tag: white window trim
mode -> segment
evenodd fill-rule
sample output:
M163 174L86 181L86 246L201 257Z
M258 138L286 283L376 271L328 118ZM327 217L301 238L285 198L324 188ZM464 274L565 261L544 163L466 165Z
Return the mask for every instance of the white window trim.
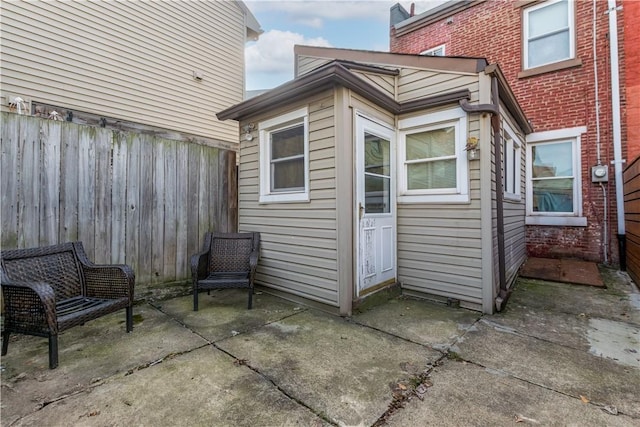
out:
M470 202L468 175L468 161L464 151L467 136L467 114L460 108L456 108L399 120L398 165L398 203L466 203ZM405 159L406 155L406 135L442 126L443 125L455 126L456 136L455 150L456 162L456 189L407 190L407 179Z
M429 56L444 56L446 55L445 44L442 44L420 52L420 55ZM441 49L442 51L442 55L434 55L434 53Z
M259 198L260 203L308 202L310 200L309 195L309 153L308 108L302 108L259 123L259 153L260 157L259 180L260 191ZM304 127L304 189L295 191L283 192L271 192L270 132L276 131L291 124L291 122L303 123Z
M529 13L533 11L541 9L561 1L563 0L553 0L527 8L523 10L523 32L522 36L523 44L523 69L525 70L534 69L559 62L573 59L576 57L575 46L575 36L576 26L574 12L575 14L575 6L572 1L567 1L568 13L569 35L569 57L533 66L529 66L529 41L528 37L529 29Z
M588 130L585 126L549 131L533 133L526 136L526 143L527 157L526 166L526 213L525 224L530 225L569 226L587 226L587 218L582 216L581 138L581 135ZM547 142L559 142L563 140L572 140L574 151L574 189L575 213L555 213L533 212L532 207L532 169L531 167L533 159L531 154L532 144Z
M521 188L522 184L521 180L522 172L522 142L517 138L516 133L506 121L503 121L503 128L509 137L509 141L507 144L507 152L503 153L504 177L505 184L511 175L515 175L514 192L508 193L506 184L504 190L504 196L505 200L516 201L521 201ZM510 170L513 164L513 160L512 156L518 159L517 166L518 164L517 170L513 171Z

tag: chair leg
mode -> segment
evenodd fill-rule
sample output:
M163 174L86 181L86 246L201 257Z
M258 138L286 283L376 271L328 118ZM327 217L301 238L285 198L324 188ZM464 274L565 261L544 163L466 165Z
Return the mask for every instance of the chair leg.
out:
M126 308L126 331L127 333L132 332L133 328L133 313L132 306L130 306Z
M197 287L194 287L193 294L193 309L194 311L198 311L198 291Z
M253 289L254 288L250 287L248 293L248 309L252 309L252 305Z
M2 341L3 339L2 346L1 356L6 356L8 350L8 346L10 334L10 331L4 331L2 334Z
M58 335L49 335L49 369L55 369L58 365Z

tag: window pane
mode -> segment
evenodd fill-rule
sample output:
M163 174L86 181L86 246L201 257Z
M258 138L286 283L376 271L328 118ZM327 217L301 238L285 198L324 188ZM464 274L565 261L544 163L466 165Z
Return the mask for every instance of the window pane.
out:
M568 28L569 25L568 4L565 0L557 3L546 6L533 11L529 12L529 33L528 38L531 39L563 29Z
M411 164L407 165L407 190L431 189L452 188L456 188L456 159L448 159L444 160Z
M390 176L390 142L377 136L365 133L365 172L378 174L388 176Z
M536 181L532 181L533 189L533 212L566 212L570 213L574 211L573 202L573 179L569 178L563 179L552 179Z
M570 44L569 40L570 34L569 30L567 30L562 32L543 37L529 42L528 53L528 66L533 67L570 58Z
M572 142L563 142L561 143L543 144L532 146L533 165L532 170L532 178L555 177L561 176L568 177L573 177L573 167Z
M298 190L304 190L304 158L298 158L287 160L271 164L272 171L271 187L271 191Z
M411 134L406 135L406 160L415 160L446 156L455 155L455 128L453 126L445 128Z
M390 178L370 175L366 174L365 177L365 213L390 213Z
M271 150L272 160L304 154L304 125L301 124L294 127L282 130L271 132Z

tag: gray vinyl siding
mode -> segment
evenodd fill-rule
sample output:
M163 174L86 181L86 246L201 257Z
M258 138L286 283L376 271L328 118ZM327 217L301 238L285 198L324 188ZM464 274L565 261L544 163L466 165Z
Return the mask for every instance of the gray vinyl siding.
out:
M239 231L261 231L262 250L256 280L258 284L335 307L339 305L337 264L336 193L334 97L330 92L309 101L310 202L300 203L259 203L259 140L258 135L250 142L242 141L240 148L239 185ZM255 124L303 106L292 105L286 110L251 119Z
M396 83L397 77L393 76L372 73L357 72L353 73L357 75L370 85L375 88L396 100Z
M524 138L516 135L521 148L520 167L520 201L505 199L504 206L505 248L505 268L507 281L511 282L515 277L519 268L526 259L525 220L526 215L525 204L525 197L526 193L525 184L525 173L526 167L525 162L526 150ZM512 129L517 129L512 120L503 112L503 120L508 121Z
M1 6L2 56L2 105L5 110L10 95L23 97L27 100L210 138L230 142L238 142L238 125L234 121L221 122L216 119L215 113L241 101L244 93L244 50L246 29L243 11L235 2L43 2L4 1ZM203 72L203 79L197 82L192 75L195 70Z
M331 58L322 58L300 55L295 59L297 60L296 67L296 77L301 76L329 62L331 62Z
M478 310L482 303L482 251L479 161L469 161L469 181L470 203L398 203L398 278L404 290L412 294L460 299L461 305ZM473 101L478 99L478 77L458 74L446 74L445 80L451 86L439 86L434 79L439 75L428 71L424 72L424 78L414 70L402 69L400 81L400 98L404 97L404 101L467 88L471 91ZM470 114L468 118L468 136L479 136L480 115ZM457 104L432 110L437 111L457 107ZM410 86L412 93L406 92Z
M398 277L404 289L412 293L459 299L463 306L476 309L482 305L482 265L480 187L479 161L469 161L470 203L455 204L437 203L406 203L398 204ZM469 126L469 134L474 136L478 128L478 118L470 115Z
M477 102L478 98L478 90L477 86L478 78L476 74L471 75L460 73L450 73L439 71L431 71L403 68L400 74L398 88L398 94L397 101L402 103L425 97L443 94L469 88L472 90L472 96L469 102Z

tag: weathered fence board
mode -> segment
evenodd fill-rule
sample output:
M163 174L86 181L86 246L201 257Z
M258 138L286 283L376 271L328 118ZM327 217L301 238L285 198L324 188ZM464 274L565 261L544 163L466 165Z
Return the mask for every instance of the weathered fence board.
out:
M89 256L97 263L127 263L134 268L139 291L175 282L187 282L190 278L189 260L191 255L200 250L204 233L209 230L237 231L237 184L235 180L235 152L182 141L172 141L153 136L105 129L6 113L1 113L0 156L2 248L25 248L77 240L82 241Z
M61 170L60 215L59 242L65 242L74 240L79 234L78 226L79 222L78 178L79 174L79 126L62 126Z

